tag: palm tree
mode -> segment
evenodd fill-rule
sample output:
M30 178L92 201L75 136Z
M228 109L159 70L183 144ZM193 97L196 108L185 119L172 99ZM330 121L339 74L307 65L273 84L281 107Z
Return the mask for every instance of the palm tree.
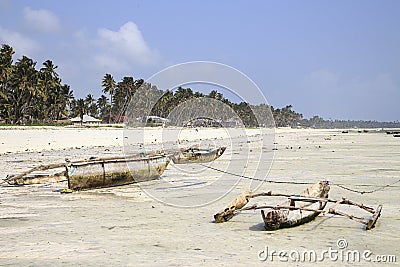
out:
M110 97L110 104L112 107L114 91L116 87L116 83L112 75L110 74L105 74L105 75L102 81L103 91L105 93L109 93ZM110 107L109 124L111 123L111 109Z
M63 111L62 115L67 115L67 109L71 109L71 104L72 100L74 100L73 90L71 90L69 85L65 84L61 87L61 91L63 102L63 106L62 113Z
M58 75L56 70L59 66L55 66L51 60L46 60L43 64L43 66L40 70L40 79L39 83L44 93L43 97L44 107L38 106L37 109L43 109L43 117L49 120L55 120L59 119L60 113L64 106L64 99L62 99L61 80Z
M98 110L95 99L94 98L92 94L88 94L85 99L84 101L87 108L87 110L90 114L92 116L96 117L98 114Z
M12 123L22 123L30 112L32 99L34 98L39 91L39 87L37 86L38 80L37 70L35 68L36 62L29 58L25 56L18 60L14 67L11 75L11 79L10 83L11 89L9 96L11 96L10 102L12 110Z
M108 100L106 96L105 95L101 95L101 96L97 101L97 105L99 109L100 113L100 117L104 120L109 112L110 106L108 102Z
M133 77L129 76L125 76L121 82L118 82L117 87L115 93L115 97L112 108L114 112L114 114L118 114L117 121L119 123L121 119L125 114L126 109L130 102L132 97L134 94L136 90L136 82Z
M12 58L14 51L12 47L8 45L3 44L0 50L0 119L5 119L6 123L9 123L11 112L11 104L9 101L10 88L9 83L12 72L13 67L12 62Z
M76 110L76 114L80 117L81 121L81 126L83 122L83 115L86 113L87 109L86 104L85 106L85 101L81 98L79 98L76 102L76 107L75 105Z

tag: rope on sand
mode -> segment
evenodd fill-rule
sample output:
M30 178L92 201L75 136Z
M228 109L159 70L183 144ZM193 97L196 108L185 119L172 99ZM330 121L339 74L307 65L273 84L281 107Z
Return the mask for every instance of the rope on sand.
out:
M379 186L373 190L365 191L364 189L363 191L350 188L345 186L341 184L331 183L333 185L343 189L349 191L356 193L363 194L367 194L372 193L383 190L389 187L391 187L400 182L400 179L393 183L384 185L383 186Z
M226 171L200 163L198 163L202 166L216 171L234 176L251 180L259 181L267 183L288 184L298 184L305 185L314 184L309 182L293 181L280 181L270 180L253 177L248 176L234 173ZM361 194L367 194L372 193L383 190L387 188L391 187L400 182L400 179L392 183L381 186L379 186L372 190L367 191L365 190L359 190L353 189L344 185L343 184L330 182L331 185L336 186L345 190L356 193ZM365 186L367 185L362 185ZM369 185L372 186L374 185Z

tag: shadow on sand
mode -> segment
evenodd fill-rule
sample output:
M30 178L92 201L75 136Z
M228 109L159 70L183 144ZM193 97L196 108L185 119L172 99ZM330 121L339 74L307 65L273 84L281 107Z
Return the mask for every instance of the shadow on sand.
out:
M254 225L249 227L249 230L252 231L265 231L264 224L265 223L259 223Z

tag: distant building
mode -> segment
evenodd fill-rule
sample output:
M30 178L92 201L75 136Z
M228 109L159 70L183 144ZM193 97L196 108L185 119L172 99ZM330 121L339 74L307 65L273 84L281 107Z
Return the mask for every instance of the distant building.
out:
M147 116L145 117L144 118L145 122L148 123L153 123L157 125L164 125L169 122L169 119L164 118L157 116Z
M80 117L76 117L69 120L75 124L92 125L100 125L101 121L100 119L97 119L91 116L87 115L83 115L83 117L82 121Z
M223 126L226 127L231 127L233 128L238 127L242 127L244 126L242 121L238 118L235 118L233 117L229 119L222 122Z

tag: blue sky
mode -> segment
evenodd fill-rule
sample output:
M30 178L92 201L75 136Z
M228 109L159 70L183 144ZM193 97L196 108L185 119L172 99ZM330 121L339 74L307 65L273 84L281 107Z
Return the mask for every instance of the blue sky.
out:
M70 84L76 96L81 97L91 93L98 97L101 93L101 80L105 73L111 73L117 81L127 75L145 79L166 67L180 63L197 60L213 61L229 65L248 75L260 88L270 104L277 107L292 104L294 109L307 117L319 115L327 119L356 119L389 121L400 120L400 15L400 1L196 1L52 1L0 0L0 42L10 44L16 51L16 57L27 55L37 61L39 68L43 61L50 59L59 66L58 71L64 83Z

